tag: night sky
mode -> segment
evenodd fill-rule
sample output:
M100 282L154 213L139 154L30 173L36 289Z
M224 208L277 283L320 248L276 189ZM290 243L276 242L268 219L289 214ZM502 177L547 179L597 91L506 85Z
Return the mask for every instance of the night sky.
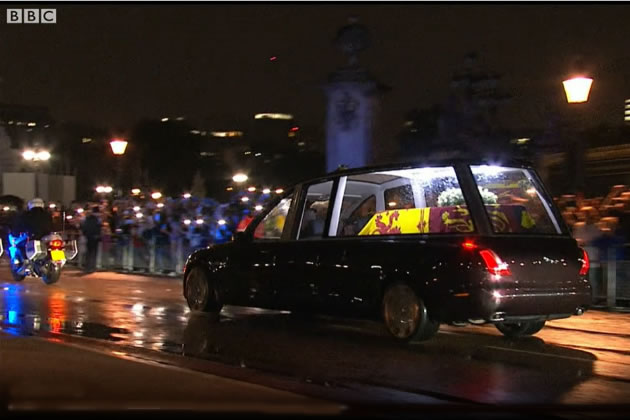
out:
M546 111L566 108L561 83L575 54L583 54L595 80L589 106L594 122L621 123L624 98L630 98L630 6L625 4L591 5L508 4L492 5L443 4L349 5L250 4L124 5L65 5L58 6L57 25L7 25L4 14L0 26L0 76L3 80L0 102L47 105L57 120L89 121L109 127L127 127L140 118L183 115L229 125L232 121L247 120L256 112L292 112L303 124L322 125L324 120L324 96L319 87L329 73L344 63L344 56L331 44L338 28L347 23L348 16L356 14L371 31L374 45L359 59L379 80L393 88L384 99L380 120L379 135L396 132L410 109L444 102L450 78L468 52L477 50L485 66L504 75L503 87L515 97L504 113L512 128L542 127Z

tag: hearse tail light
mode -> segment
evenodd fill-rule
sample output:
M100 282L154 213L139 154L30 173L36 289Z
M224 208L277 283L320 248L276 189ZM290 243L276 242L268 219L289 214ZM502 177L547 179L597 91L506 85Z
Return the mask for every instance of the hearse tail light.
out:
M583 276L587 275L590 268L590 261L588 255L588 254L585 249L581 248L583 255L582 261L582 265L580 269L579 274Z
M479 247L472 241L466 241L462 243L462 247L467 250L473 250Z
M509 276L512 274L509 268L507 263L503 262L497 254L491 250L485 249L478 252L484 261L486 267L491 274L501 276Z
M50 245L51 249L59 249L63 248L63 241L58 239L57 239L50 241Z

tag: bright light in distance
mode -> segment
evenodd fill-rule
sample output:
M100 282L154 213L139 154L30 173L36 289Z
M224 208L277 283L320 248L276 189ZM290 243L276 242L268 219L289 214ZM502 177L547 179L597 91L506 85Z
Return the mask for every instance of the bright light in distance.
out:
M138 195L142 192L141 191L139 188L135 188L131 190L131 193L134 195Z
M72 220L73 218L73 216L71 215L69 215L67 216L66 217L67 220Z
M105 187L103 186L97 186L96 188L96 192L99 193L104 193L104 191Z
M221 225L225 225L226 223L227 222L223 219L219 219L221 220L218 220L218 224Z
M11 209L7 206L5 206L4 208L3 206L3 211L8 211Z
M291 114L273 113L258 113L260 114L255 114L254 118L257 119L273 119L290 120L294 118Z
M186 219L182 222L186 225L190 225L192 222L190 219Z
M138 212L137 214L136 212L136 218L140 219L141 218L143 217L143 213Z
M533 188L530 188L526 190L527 194L532 195L530 196L534 196L536 193L536 189L532 187Z
M236 173L232 178L234 182L241 183L247 181L248 177L246 174L242 173Z
M202 219L198 219L194 222L196 222L196 224L200 225L204 223L204 220Z
M226 191L232 191L233 189L233 187L228 187L227 186Z
M151 195L152 198L158 200L156 199L160 199L162 196L162 194L160 192L153 192Z
M184 199L188 199L191 198L191 194L189 193L184 193L183 196Z
M113 190L114 189L110 186L105 186L103 189L104 192L107 193L111 193Z
M263 194L270 194L271 190L269 188L265 188L262 190Z
M214 131L209 133L215 137L241 137L244 133L240 131L230 131L218 132Z
M393 207L397 205L397 203L392 201L393 202L388 202L388 205L389 207Z
M34 160L35 156L35 152L31 150L25 150L22 155L25 160Z
M79 208L75 211L77 211L77 213L81 214L85 211L84 210L83 208Z
M276 192L274 193L281 194L285 191L281 188L279 188L274 191Z
M255 208L256 211L261 211L263 208L263 206L261 205L256 205Z
M50 152L46 151L41 151L36 154L35 159L36 160L46 161L50 159L51 157L51 156Z
M113 139L110 143L110 144L113 154L118 155L122 155L124 154L128 144L128 142L124 140L120 139Z
M250 192L254 192L256 191L256 187L252 186L248 188L249 193Z
M165 122L169 121L169 118L167 117L163 117L161 120L161 122Z
M589 96L593 79L584 77L575 77L570 79L563 81L563 84L568 103L582 103L587 101Z
M140 206L135 206L134 205L133 210L136 212L140 211L141 207L140 209Z
M164 204L162 203L158 203L157 206L159 208L163 208L164 206Z
M51 203L49 206L49 208L53 209L56 208L56 204L55 203Z
M242 197L241 200L243 202L248 202L249 200L249 198L245 196L246 197Z

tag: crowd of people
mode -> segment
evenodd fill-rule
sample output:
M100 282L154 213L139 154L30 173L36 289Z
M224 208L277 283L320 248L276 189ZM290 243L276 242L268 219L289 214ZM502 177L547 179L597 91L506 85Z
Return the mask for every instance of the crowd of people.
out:
M618 260L630 260L630 187L623 185L614 185L606 196L585 199L574 195L564 195L555 199L565 221L572 231L573 235L580 244L588 248L591 259L604 261L612 256Z
M191 251L213 244L228 242L238 230L243 230L270 197L264 194L236 194L232 201L221 203L209 198L199 198L188 196L155 199L143 196L131 196L110 200L105 199L87 202L75 202L68 208L56 207L52 209L56 230L64 231L68 239L78 240L81 263L89 273L96 267L96 253L100 249L102 265L122 265L124 249L131 249L134 254L134 267L148 268L152 252L155 253L155 271L173 272L177 266ZM242 200L246 195L248 202Z

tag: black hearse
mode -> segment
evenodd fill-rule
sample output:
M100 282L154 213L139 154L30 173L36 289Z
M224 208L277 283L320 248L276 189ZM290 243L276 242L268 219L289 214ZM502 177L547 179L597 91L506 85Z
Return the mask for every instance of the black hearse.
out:
M385 166L338 171L297 185L272 202L233 242L196 251L188 259L185 267L183 293L191 309L218 314L224 304L327 314L349 317L382 319L390 333L400 340L426 340L437 332L440 324L493 323L503 334L513 337L535 334L549 320L581 315L591 303L591 287L586 277L589 267L588 256L572 237L536 172L529 166L515 161L498 163L453 160L411 165Z

